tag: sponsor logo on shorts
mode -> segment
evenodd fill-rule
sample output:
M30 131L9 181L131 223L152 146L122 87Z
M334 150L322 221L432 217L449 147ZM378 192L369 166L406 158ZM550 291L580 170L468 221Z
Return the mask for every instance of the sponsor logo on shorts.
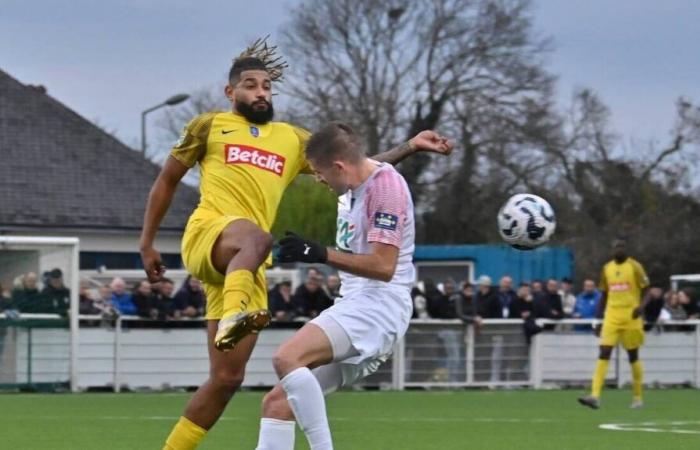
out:
M244 164L253 166L273 173L282 177L286 160L283 156L253 147L234 144L229 144L224 147L225 152L224 159L226 164Z
M380 212L376 212L374 218L374 227L394 231L397 229L398 221L398 216L392 214Z

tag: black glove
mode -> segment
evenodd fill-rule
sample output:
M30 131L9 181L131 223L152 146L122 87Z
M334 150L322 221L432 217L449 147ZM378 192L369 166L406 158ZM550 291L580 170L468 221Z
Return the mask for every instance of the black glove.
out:
M327 248L317 243L303 238L289 231L285 231L285 237L279 241L279 250L278 259L282 262L290 262L325 263L327 260Z

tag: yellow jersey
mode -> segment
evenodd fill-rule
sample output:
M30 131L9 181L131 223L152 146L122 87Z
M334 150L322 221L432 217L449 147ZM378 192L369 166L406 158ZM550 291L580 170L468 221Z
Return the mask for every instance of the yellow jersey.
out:
M643 289L649 285L649 280L645 271L641 264L629 256L622 264L618 264L615 260L608 262L603 268L599 285L599 290L607 292L607 303L606 308L635 308L639 306Z
M247 217L268 233L274 223L279 203L286 188L300 172L310 172L304 151L310 132L283 122L271 122L261 125L248 122L242 115L232 112L213 112L198 115L185 127L179 140L171 151L172 156L188 167L192 167L198 162L200 166L200 202L193 215L210 216L214 215Z

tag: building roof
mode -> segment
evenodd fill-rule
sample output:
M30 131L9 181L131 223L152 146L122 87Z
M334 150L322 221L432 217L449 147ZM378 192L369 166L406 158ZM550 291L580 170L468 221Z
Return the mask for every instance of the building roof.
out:
M160 167L50 96L40 87L24 85L0 69L0 210L0 229L47 228L73 228L103 230L137 230L141 228L146 200ZM181 183L161 227L162 230L178 231L184 229L187 218L200 199L196 189Z

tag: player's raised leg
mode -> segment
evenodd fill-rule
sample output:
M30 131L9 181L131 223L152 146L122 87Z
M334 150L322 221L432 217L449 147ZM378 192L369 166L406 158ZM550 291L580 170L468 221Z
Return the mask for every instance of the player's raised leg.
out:
M215 424L233 395L243 382L245 367L257 339L257 335L251 334L243 338L231 352L219 352L214 345L214 339L217 331L218 321L211 320L207 322L208 347L210 366L208 379L196 392L189 402L184 413L167 438L164 450L188 450L195 449L208 430Z
M212 250L212 265L221 273L225 274L222 315L214 342L216 349L227 351L234 347L242 338L251 333L256 333L269 324L270 318L266 305L250 304L255 288L255 275L270 253L273 243L272 235L266 232L249 220L241 219L232 222L220 233Z

